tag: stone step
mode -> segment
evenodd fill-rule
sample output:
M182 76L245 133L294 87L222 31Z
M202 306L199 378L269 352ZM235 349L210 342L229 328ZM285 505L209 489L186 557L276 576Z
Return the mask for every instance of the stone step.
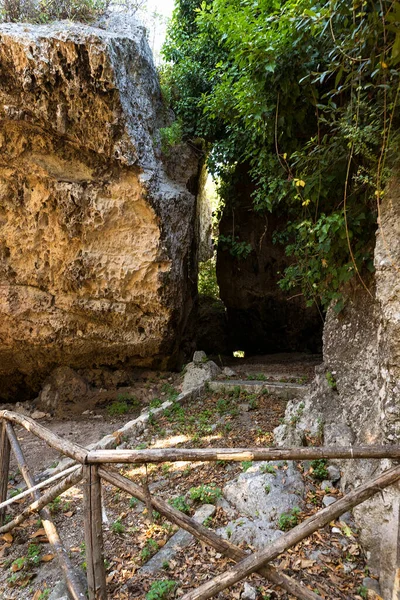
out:
M281 398L289 400L296 398L303 398L309 391L309 386L300 384L267 381L247 380L231 380L214 381L210 381L208 385L211 390L217 392L230 392L239 387L241 391L251 394L259 394L263 392Z

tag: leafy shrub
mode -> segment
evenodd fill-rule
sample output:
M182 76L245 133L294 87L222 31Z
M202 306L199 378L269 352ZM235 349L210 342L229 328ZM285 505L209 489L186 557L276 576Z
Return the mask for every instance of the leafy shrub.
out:
M215 503L222 495L221 489L213 485L205 485L203 484L197 487L194 487L189 490L189 494L192 500L199 501L203 503L215 504Z
M187 514L190 512L190 508L185 499L184 496L179 496L170 500L169 499L169 504L178 510L182 512Z
M294 507L290 512L281 514L278 519L278 528L283 531L286 531L296 526L299 521L298 517L301 511L298 507Z
M177 588L177 582L173 580L160 580L162 581L153 582L148 593L146 595L146 600L165 600L171 597L172 592Z
M329 478L329 474L326 467L327 463L327 459L317 459L319 460L315 460L311 461L311 467L313 470L311 474L311 475L314 479L322 481L327 479Z

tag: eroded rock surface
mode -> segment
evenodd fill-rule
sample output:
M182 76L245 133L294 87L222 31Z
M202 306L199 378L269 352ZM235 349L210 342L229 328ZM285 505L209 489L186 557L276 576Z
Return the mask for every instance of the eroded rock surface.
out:
M0 25L0 397L11 399L24 388L36 392L42 380L53 368L62 365L84 368L103 364L114 366L126 364L164 366L173 364L184 327L191 309L196 276L196 200L186 186L198 176L198 158L189 147L182 147L180 169L161 161L158 130L168 122L144 29L131 19L122 21L120 16L103 21L103 29L64 22L47 25L12 24Z
M324 332L324 365L318 368L310 394L300 403L289 402L284 424L275 431L275 442L287 445L302 445L307 434L318 437L323 434L325 444L343 446L399 443L400 423L399 393L400 389L400 212L399 177L394 177L386 192L381 206L380 227L377 232L375 255L376 278L370 283L369 292L360 286L348 289L345 308L338 316L331 308L328 312ZM379 576L382 596L385 600L396 598L400 587L400 566L398 552L400 501L400 485L390 487L353 510L372 574ZM376 476L391 465L389 460L336 461L341 473L340 487L345 492Z

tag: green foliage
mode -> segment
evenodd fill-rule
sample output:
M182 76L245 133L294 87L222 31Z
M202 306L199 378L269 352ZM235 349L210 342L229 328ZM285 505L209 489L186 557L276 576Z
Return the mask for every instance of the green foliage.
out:
M327 480L329 478L329 474L326 467L327 463L327 459L318 459L320 460L315 460L311 461L311 466L313 470L311 474L312 477L317 480L324 481L322 480Z
M119 535L125 532L125 528L123 524L122 523L120 518L117 518L111 525L111 529L113 533Z
M165 600L171 597L171 595L177 587L177 582L173 580L163 580L159 581L153 582L146 596L146 600Z
M367 599L368 597L368 589L366 586L362 585L357 589L357 593L362 597L360 598Z
M375 237L377 206L388 178L398 138L399 122L397 109L400 56L400 10L398 2L367 0L363 2L300 0L208 0L178 0L164 52L168 67L165 77L168 82L169 98L181 124L184 138L204 138L209 152L209 167L217 179L226 214L235 214L235 192L244 172L249 173L254 192L252 209L265 219L270 211L281 217L282 225L275 233L275 241L285 245L290 265L281 275L280 287L290 293L302 292L309 304L316 302L326 306L333 300L339 313L343 306L342 288L347 282L360 275L368 283L368 273L373 270L372 257ZM240 236L240 222L219 238L219 244L242 260L257 248Z
M328 384L331 389L335 391L337 390L337 386L335 378L331 371L327 371L325 374L326 379Z
M216 273L216 257L214 256L207 261L199 263L198 280L198 292L200 295L219 300L220 294Z
M27 555L27 559L29 563L35 566L38 566L40 562L41 547L37 544L31 543L28 548Z
M284 513L281 514L278 519L278 528L283 531L287 531L297 525L299 521L299 515L301 511L298 507L294 507L290 512Z
M174 121L171 125L160 129L161 148L163 153L167 155L172 147L178 145L182 140L182 126L180 121Z
M268 463L266 464L262 464L260 467L260 472L263 473L273 474L275 477L277 472L273 465Z
M88 23L92 22L97 19L107 11L112 3L114 8L118 5L119 10L132 12L137 10L143 5L143 0L118 0L117 2L109 0L63 0L62 2L54 0L50 1L42 0L37 1L33 0L0 0L0 22L28 22L42 24L57 20L67 20Z
M142 549L140 555L142 562L146 562L147 561L158 551L159 547L156 541L151 538L150 538L146 541L145 545Z
M169 504L178 510L186 514L190 514L190 508L185 499L184 496L179 496L170 500L169 499Z
M213 485L207 485L203 484L197 487L194 487L189 490L190 499L204 503L214 504L222 495L221 489Z
M253 466L253 461L242 461L241 464L243 472L245 472L250 468Z

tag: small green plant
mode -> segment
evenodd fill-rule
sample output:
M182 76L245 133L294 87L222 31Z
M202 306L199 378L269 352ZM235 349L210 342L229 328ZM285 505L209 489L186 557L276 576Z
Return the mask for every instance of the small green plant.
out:
M160 132L161 144L162 152L168 156L170 149L182 142L182 125L180 121L176 121L168 127L161 128L159 131Z
M51 589L49 588L44 588L46 589L42 590L38 597L38 600L46 600L49 598L51 591Z
M332 390L337 391L337 385L336 380L332 372L328 371L325 374L326 379L329 386Z
M273 465L268 463L266 464L262 464L260 467L260 472L264 474L271 474L275 476L276 476L277 471Z
M170 569L170 565L168 561L163 561L162 566L162 567L164 570L168 570Z
M150 403L150 408L157 408L161 406L162 404L162 403L161 399L157 398L154 398Z
M205 485L203 484L197 487L194 487L189 490L189 494L192 500L199 501L203 503L215 504L215 503L222 495L221 489L213 485Z
M19 557L12 562L11 568L16 571L19 571L25 568L27 563L27 561L26 557Z
M245 472L250 468L253 466L253 461L242 461L241 464L243 472Z
M366 586L362 585L358 588L357 592L363 599L367 599L368 597L368 589Z
M21 493L21 489L17 488L16 489L12 489L9 494L10 498L12 498L16 496Z
M146 562L158 551L159 547L156 541L151 538L146 541L145 545L142 549L140 555L142 562Z
M35 566L39 565L40 561L40 557L41 549L39 545L33 543L29 545L27 553L27 560L30 564Z
M124 525L122 523L120 518L117 518L111 525L111 529L114 534L118 534L119 535L123 533L124 533L125 529Z
M233 389L233 397L237 399L240 397L241 389L239 385L235 385Z
M129 501L129 507L131 508L135 508L139 502L137 498L133 497L131 497Z
M126 400L117 400L112 402L112 404L107 407L107 411L110 416L118 416L126 414L129 410L129 408L128 404Z
M182 512L187 514L190 512L190 508L185 499L183 495L177 497L170 500L169 499L169 504L178 510Z
M173 580L162 580L160 581L153 582L146 596L146 600L166 600L171 597L177 586L177 582Z
M315 460L311 461L311 465L312 471L311 476L313 479L322 481L325 480L329 478L329 474L326 467L327 463L327 459L317 459L319 460Z
M266 484L264 487L264 489L267 495L268 494L269 494L271 490L271 488L270 484Z
M299 521L299 515L301 511L298 507L294 507L290 512L284 513L281 514L278 519L278 528L283 531L287 531L297 525Z

